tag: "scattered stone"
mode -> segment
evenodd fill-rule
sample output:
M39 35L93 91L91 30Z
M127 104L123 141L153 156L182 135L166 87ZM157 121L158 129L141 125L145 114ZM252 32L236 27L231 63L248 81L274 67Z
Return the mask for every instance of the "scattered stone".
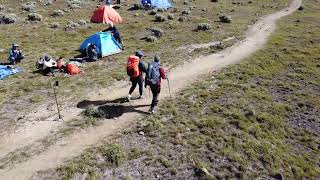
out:
M218 2L218 0L211 0L211 2Z
M35 12L35 8L36 2L27 2L26 4L22 4L22 9L29 12Z
M199 30L206 31L211 29L213 27L209 24L207 23L200 23L199 25L198 23L197 30Z
M83 26L87 25L87 21L85 20L79 20L78 23L79 25Z
M157 13L157 11L155 10L151 10L149 14L152 15L156 15Z
M142 131L139 131L139 135L145 136L144 135L146 134Z
M190 15L191 13L191 11L189 10L183 10L181 14L184 15Z
M219 16L220 21L224 23L231 23L232 22L232 18L230 16L226 15L221 15L223 16Z
M5 6L1 5L0 6L0 11L5 11Z
M178 21L182 22L187 20L187 18L182 16L183 17L179 17L178 20Z
M17 15L12 13L8 14L4 14L0 13L0 24L9 24L14 23L18 21L18 17L16 16Z
M52 14L51 15L51 16L56 17L65 15L65 12L61 10L54 10Z
M121 6L119 5L115 5L111 8L116 9L121 9Z
M30 13L29 15L28 13L28 18L26 18L30 21L42 21L43 18L42 15L41 15L37 13Z
M163 35L163 31L161 29L155 28L150 28L152 29L148 29L152 32L153 36L154 36L158 38L159 38Z
M151 36L147 36L146 39L147 42L154 42L158 40L158 38L152 35Z
M49 24L49 27L52 28L57 28L61 25L57 22L53 22Z
M170 14L166 17L170 20L173 20L174 19L174 15L172 14Z
M160 8L156 10L158 11L156 12L165 12L166 10L162 8Z

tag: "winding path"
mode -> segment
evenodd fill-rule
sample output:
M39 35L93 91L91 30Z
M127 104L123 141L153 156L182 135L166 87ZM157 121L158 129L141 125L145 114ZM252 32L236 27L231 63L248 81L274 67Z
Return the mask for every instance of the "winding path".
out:
M0 179L9 180L15 179L20 180L31 178L34 173L56 167L60 165L66 160L74 157L80 154L87 148L98 143L103 139L109 138L124 127L128 127L132 121L140 117L139 112L147 111L148 105L151 100L147 98L145 99L125 104L131 111L124 114L117 119L109 120L105 120L101 126L88 128L84 131L77 132L69 137L64 138L53 145L46 151L10 168L0 170ZM276 21L283 17L292 13L298 9L301 4L301 0L293 0L289 7L270 15L264 17L255 24L250 27L246 34L246 38L242 41L227 49L219 53L200 58L178 67L169 73L170 81L172 87L171 91L175 94L197 80L202 76L226 66L237 63L263 47L269 37L276 28ZM124 97L127 93L128 87L127 85L112 90L103 90L92 95L91 101L105 99L112 100L120 97ZM169 93L166 84L164 82L160 99L169 98ZM67 119L71 119L75 118L77 113L81 111L80 109L72 109L71 115L64 117Z

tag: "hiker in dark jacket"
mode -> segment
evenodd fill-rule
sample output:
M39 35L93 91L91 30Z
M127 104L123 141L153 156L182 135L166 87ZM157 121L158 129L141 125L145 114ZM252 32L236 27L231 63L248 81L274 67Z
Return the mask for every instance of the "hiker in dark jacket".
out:
M153 97L149 113L153 114L154 113L158 103L158 99L161 89L161 79L165 79L167 78L166 76L165 69L161 67L160 63L160 59L159 56L155 56L154 61L150 63L149 62L148 69L146 75L146 82L145 87L149 85L152 92Z
M132 97L132 94L135 89L138 83L139 87L139 95L138 99L140 99L144 98L143 93L143 81L144 83L143 74L144 73L148 72L143 62L142 61L143 54L142 51L137 51L135 55L135 56L139 58L138 68L139 72L139 75L137 77L133 77L131 72L127 68L127 73L129 77L130 75L130 80L132 83L132 85L129 91L129 93L127 97L128 100L130 101Z
M101 32L106 32L110 31L117 42L121 45L122 49L124 49L123 45L124 46L123 42L121 38L121 36L117 28L111 23L109 23L109 27Z
M11 65L13 65L17 62L19 62L25 57L22 54L21 50L20 50L18 45L14 43L13 45L12 43L12 47L9 52L9 60Z
M96 61L98 58L97 50L96 45L95 45L92 43L90 43L86 50L87 58L84 59L87 61Z

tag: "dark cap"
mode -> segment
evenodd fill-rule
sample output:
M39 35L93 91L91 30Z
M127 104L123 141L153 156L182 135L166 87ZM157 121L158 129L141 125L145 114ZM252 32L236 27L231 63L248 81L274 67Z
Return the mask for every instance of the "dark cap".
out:
M160 62L160 58L157 54L154 58L155 63L156 62Z
M136 52L136 56L141 57L143 56L143 52L139 50L139 51Z

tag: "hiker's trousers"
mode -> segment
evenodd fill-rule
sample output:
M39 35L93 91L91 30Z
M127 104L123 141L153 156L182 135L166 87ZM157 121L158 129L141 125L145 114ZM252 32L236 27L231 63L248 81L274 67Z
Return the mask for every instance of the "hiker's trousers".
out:
M143 95L143 81L144 83L143 76L141 75L139 76L134 78L130 78L130 80L132 83L132 85L129 91L130 96L131 95L135 89L138 83L139 87L139 92L140 96Z
M153 96L151 105L150 109L153 110L158 104L158 98L161 90L161 86L159 85L150 85L150 88Z

